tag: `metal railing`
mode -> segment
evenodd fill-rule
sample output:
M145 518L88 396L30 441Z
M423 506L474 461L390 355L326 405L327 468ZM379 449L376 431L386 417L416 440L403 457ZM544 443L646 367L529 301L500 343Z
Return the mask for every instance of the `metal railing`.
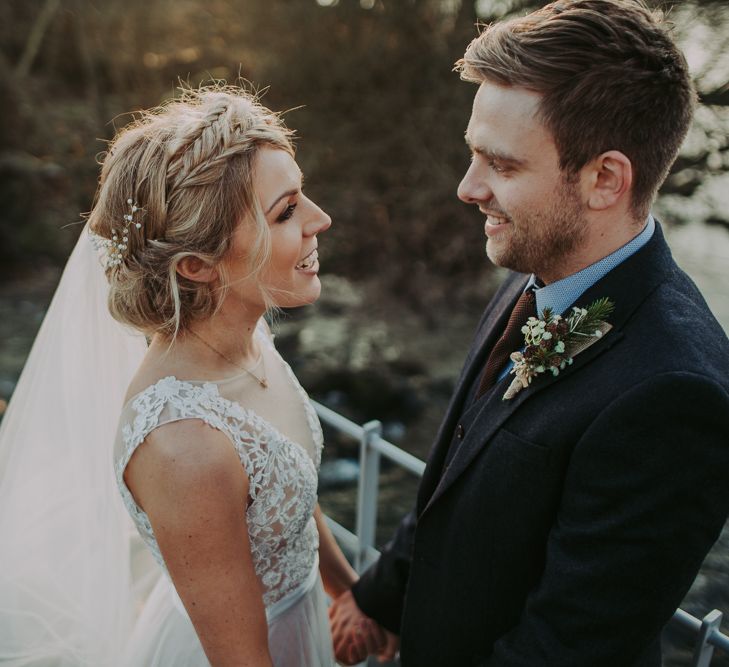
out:
M419 477L423 474L426 463L382 438L382 424L378 421L372 421L360 426L322 404L312 401L322 422L334 429L351 437L359 442L359 454L360 474L358 484L355 529L354 534L327 516L329 527L342 548L353 560L355 569L360 573L380 557L375 545L375 540L380 462L382 456ZM716 647L729 653L729 637L720 631L723 613L715 608L701 619L695 617L679 608L673 615L671 622L697 634L692 660L691 667L709 667Z

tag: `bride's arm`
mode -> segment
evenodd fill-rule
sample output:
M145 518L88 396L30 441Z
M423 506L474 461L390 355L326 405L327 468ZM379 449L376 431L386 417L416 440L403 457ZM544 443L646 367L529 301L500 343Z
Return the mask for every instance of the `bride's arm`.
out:
M351 566L342 552L328 526L318 503L315 509L314 515L319 535L319 567L325 591L332 599L336 599L339 595L349 590L355 581L359 578L356 572Z
M249 488L248 478L228 437L198 420L184 420L160 426L138 447L125 471L125 480L135 499L148 515L161 552L177 591L190 617L212 667L270 666L266 620L260 584L254 570L245 514Z
M349 604L339 604L337 614L332 614L333 606L330 610L330 620L332 627L334 646L337 657L345 664L353 664L362 660L368 654L379 654L380 660L390 660L394 658L398 643L397 638L386 631L373 620L361 613L353 601ZM317 503L314 516L319 534L319 548L320 570L325 590L333 600L351 599L351 586L360 578L355 570L350 566L330 530L320 508ZM355 633L354 637L350 631Z

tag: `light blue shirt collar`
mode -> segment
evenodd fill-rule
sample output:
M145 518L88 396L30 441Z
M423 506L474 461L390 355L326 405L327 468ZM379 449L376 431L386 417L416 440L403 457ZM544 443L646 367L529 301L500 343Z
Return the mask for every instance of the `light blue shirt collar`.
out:
M608 273L645 245L651 238L655 230L655 220L649 215L643 230L629 242L606 257L578 272L560 280L545 286L535 288L537 312L540 317L545 308L550 308L554 314L563 314L586 291ZM513 362L509 361L499 375L499 379L503 378L513 366ZM539 283L535 275L532 275L524 291Z
M649 215L643 230L629 242L604 258L574 274L548 285L535 289L537 311L540 317L545 308L550 308L554 314L563 314L580 296L608 273L645 245L651 238L655 230L655 220ZM536 277L532 275L527 285L526 289L538 284Z

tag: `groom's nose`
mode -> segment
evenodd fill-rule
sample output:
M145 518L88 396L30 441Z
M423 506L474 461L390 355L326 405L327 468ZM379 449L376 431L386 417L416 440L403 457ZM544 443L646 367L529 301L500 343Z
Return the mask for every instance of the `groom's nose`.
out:
M475 155L466 173L458 186L457 193L458 197L464 202L470 204L477 204L488 201L492 198L493 194L486 181L485 174L483 174L479 164L480 158Z

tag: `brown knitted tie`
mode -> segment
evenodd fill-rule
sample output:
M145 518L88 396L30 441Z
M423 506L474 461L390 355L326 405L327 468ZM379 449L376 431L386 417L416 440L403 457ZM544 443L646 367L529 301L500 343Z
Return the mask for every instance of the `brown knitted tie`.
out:
M481 378L476 398L480 397L494 385L500 372L509 360L510 354L521 349L524 345L524 334L520 331L530 316L536 316L536 298L533 290L529 289L520 296L515 305L510 316L506 327L501 337L494 346L489 356Z

